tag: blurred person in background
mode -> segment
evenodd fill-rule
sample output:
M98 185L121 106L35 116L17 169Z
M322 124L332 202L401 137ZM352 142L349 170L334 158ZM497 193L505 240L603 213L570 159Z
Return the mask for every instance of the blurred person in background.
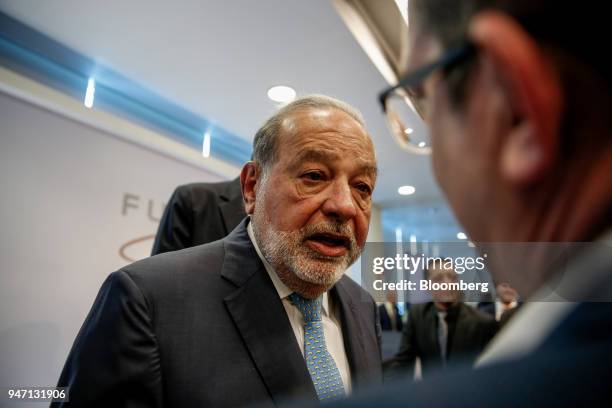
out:
M400 309L397 302L397 293L394 291L387 291L386 301L378 305L378 309L380 318L381 329L384 331L402 331L403 325L402 316L400 313Z
M478 311L462 302L462 293L458 290L436 290L431 292L432 301L419 304L412 304L403 333L399 350L392 360L385 363L385 378L392 379L402 375L412 375L416 359L420 358L422 377L437 369L460 364L473 364L479 355L497 331L497 324L493 318ZM458 283L457 273L443 262L441 258L432 258L424 270L425 278L435 283Z
M212 242L224 237L238 225L246 215L243 202L239 178L230 181L214 183L193 183L180 186L176 188L165 208L154 242L151 255L168 252Z
M397 291L387 291L386 296L386 301L382 302L377 305L381 329L382 331L381 344L382 360L388 359L395 355L400 341L404 322L405 308L397 302Z
M477 306L478 310L495 318L496 321L500 322L500 327L504 326L515 313L520 305L518 294L515 289L510 286L507 282L498 282L495 286L496 297L494 302L479 302Z

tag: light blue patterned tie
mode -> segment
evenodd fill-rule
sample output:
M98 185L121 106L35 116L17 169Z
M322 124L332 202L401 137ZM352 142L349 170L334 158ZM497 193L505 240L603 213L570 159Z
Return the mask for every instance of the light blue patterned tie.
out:
M304 354L307 366L317 393L319 400L323 401L335 398L343 397L345 393L340 373L326 345L321 317L321 306L322 302L321 297L314 299L306 299L295 293L290 295L290 299L295 306L299 309L303 316L304 320Z

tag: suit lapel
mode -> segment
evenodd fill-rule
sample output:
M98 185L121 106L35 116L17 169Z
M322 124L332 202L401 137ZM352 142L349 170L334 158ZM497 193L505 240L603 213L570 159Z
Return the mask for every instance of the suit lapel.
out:
M330 291L335 305L339 305L344 346L351 372L352 383L356 387L363 386L367 379L366 376L371 370L368 358L363 341L366 335L367 335L363 329L361 321L355 307L354 302L345 285L344 280L349 278L342 278Z
M278 404L290 398L310 398L316 401L316 394L303 357L296 340L285 310L271 280L258 257L246 232L247 220L225 240L226 252L222 275L237 285L237 289L224 299L228 311L251 356L258 371L275 403Z

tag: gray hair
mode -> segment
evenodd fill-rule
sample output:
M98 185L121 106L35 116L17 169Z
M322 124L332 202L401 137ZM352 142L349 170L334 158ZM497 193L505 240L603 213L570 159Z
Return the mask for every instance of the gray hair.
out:
M265 176L269 168L276 162L277 158L278 139L283 129L283 123L285 119L300 110L307 109L336 109L346 113L365 128L365 123L361 114L357 109L342 101L323 95L310 95L298 99L281 108L260 127L255 136L253 144L253 154L252 159L260 165Z

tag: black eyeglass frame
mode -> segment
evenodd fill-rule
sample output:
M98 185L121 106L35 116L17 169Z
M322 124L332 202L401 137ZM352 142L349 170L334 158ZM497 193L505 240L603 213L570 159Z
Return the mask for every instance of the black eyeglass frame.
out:
M421 83L430 75L438 69L448 69L453 65L458 63L475 52L475 48L471 43L467 43L461 46L450 50L445 53L437 60L409 73L402 77L399 83L386 89L379 94L379 99L383 112L387 114L387 100L391 94L399 88L403 88L407 90Z

